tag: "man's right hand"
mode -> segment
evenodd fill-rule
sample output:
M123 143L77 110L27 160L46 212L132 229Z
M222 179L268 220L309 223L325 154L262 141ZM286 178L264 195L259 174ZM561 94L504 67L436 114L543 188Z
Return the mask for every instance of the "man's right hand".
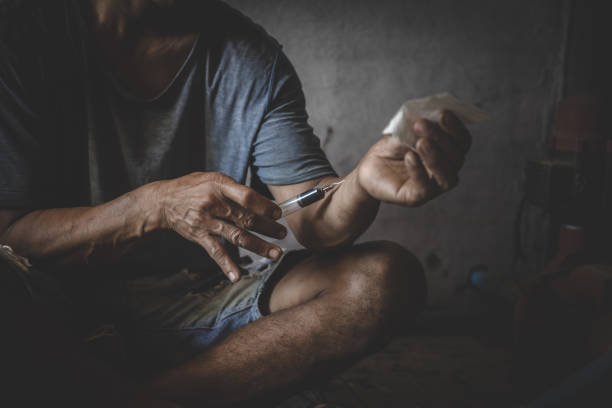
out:
M233 283L240 279L240 270L228 254L221 242L222 237L234 245L244 248L257 254L275 260L279 258L282 252L280 248L257 237L247 231L253 231L266 236L281 239L287 235L286 228L275 221L281 217L281 209L273 202L250 188L238 183L228 176L218 173L193 173L180 178L154 183L159 213L161 228L173 230L185 238L202 246Z

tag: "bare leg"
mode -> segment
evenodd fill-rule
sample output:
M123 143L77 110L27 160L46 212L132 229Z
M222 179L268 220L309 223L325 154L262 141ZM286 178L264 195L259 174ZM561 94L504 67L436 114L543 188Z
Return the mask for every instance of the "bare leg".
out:
M409 321L423 308L425 301L425 279L420 265L413 255L395 244L384 242L364 244L311 257L293 266L274 288L269 299L269 315L236 331L224 341L187 363L161 375L153 381L153 393L165 399L184 402L202 402L208 406L228 405L280 391L306 380L339 371L361 356L388 341L397 325Z

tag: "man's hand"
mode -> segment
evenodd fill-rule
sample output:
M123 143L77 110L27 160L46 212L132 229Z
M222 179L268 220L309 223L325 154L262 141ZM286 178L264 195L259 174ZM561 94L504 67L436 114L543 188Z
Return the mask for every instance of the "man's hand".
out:
M185 238L202 246L230 279L234 282L240 279L240 270L227 253L221 242L222 237L234 245L244 248L267 258L278 259L281 254L281 249L247 232L250 230L271 237L281 239L285 237L287 232L285 227L275 221L281 217L281 210L275 203L247 187L239 184L229 177L218 173L194 173L177 179L156 183L156 196L159 200L159 216L162 228L173 230Z
M423 119L415 123L414 130L419 139L416 145L416 151L388 136L376 143L365 156L358 168L358 179L361 186L371 197L383 201L409 206L420 206L443 192L452 189L458 182L458 173L463 164L465 156L471 145L471 134L452 112L444 111L439 124Z

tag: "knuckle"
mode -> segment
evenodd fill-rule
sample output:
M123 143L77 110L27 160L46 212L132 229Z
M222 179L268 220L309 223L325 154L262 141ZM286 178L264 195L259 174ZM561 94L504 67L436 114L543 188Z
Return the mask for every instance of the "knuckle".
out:
M208 172L203 175L204 182L208 184L215 184L217 183L219 179L218 174L219 176L219 173L213 172Z
M180 178L181 181L187 181L191 182L196 180L203 176L203 173L199 172L192 172Z
M200 213L196 210L192 208L189 208L186 212L183 218L183 220L191 226L199 224L201 217Z
M231 206L226 204L221 204L219 211L219 215L224 218L228 218L232 216L233 212L233 210Z
M244 209L242 208L235 208L233 212L233 215L237 222L243 223L244 220L246 216L246 213Z
M217 242L209 244L209 252L210 256L214 259L219 259L222 255L222 247Z
M202 222L200 218L201 217L191 216L187 216L183 221L183 225L187 226L187 231L193 236L198 236L203 229L202 226Z
M220 185L227 184L231 179L231 178L224 174L219 172L215 172L211 173L211 179L215 184Z
M214 202L214 201L210 195L205 195L200 201L200 207L202 210L206 210L213 206Z
M227 257L223 256L221 256L219 260L219 265L224 268L229 269L229 261Z
M246 247L248 244L248 236L244 233L241 232L238 236L237 243L238 246L242 247Z
M187 224L187 230L190 236L196 237L200 234L201 230L198 225L192 224Z
M218 235L219 235L223 232L224 228L224 224L223 223L219 221L216 221L211 224L211 226L210 231Z
M256 216L254 213L247 213L243 215L242 219L242 223L245 228L250 229L255 228Z
M243 231L237 228L234 228L230 234L229 238L231 242L235 245L239 246L243 246L245 242L245 235Z
M427 120L423 118L419 118L419 119L415 121L415 126L425 131L428 129L428 122Z

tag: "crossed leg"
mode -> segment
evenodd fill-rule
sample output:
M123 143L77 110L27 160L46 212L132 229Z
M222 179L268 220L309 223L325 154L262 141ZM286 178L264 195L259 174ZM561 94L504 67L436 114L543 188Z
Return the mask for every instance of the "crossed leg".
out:
M287 390L299 383L341 370L359 358L388 342L396 327L412 319L424 306L426 299L426 286L422 268L414 256L398 245L388 242L371 242L312 256L292 264L272 290L267 301L269 315L238 330L223 341L194 359L159 376L152 383L153 394L162 398L185 403L203 403L207 406L222 406L262 397L272 392Z

